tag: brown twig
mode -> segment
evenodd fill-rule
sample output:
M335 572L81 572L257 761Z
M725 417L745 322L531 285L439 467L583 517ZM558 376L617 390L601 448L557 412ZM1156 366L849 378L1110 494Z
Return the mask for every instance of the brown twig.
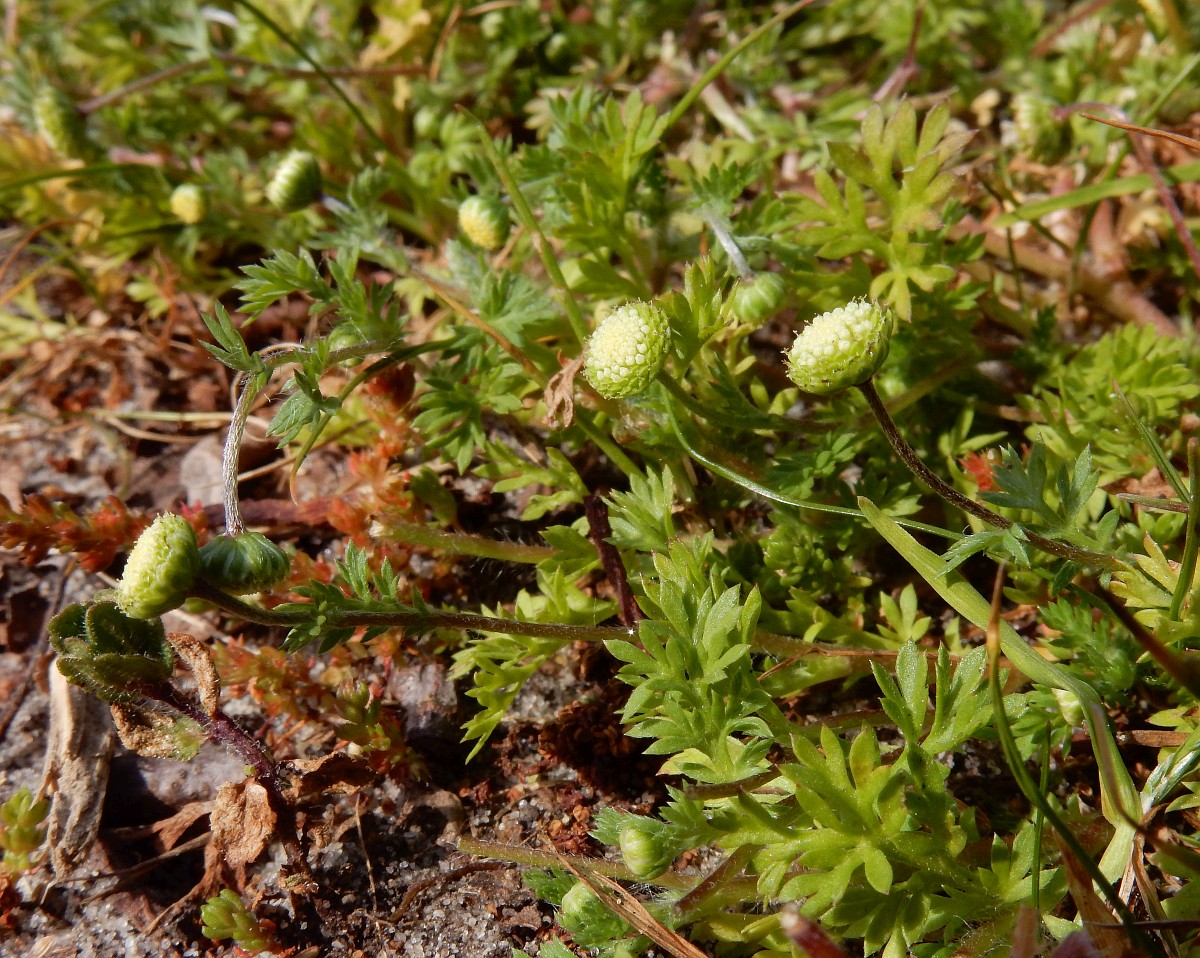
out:
M622 626L633 627L645 617L637 604L629 584L627 573L618 551L608 540L612 534L606 505L600 496L590 495L584 499L585 512L589 527L588 537L599 555L606 578L613 587L618 599L618 616Z
M1016 526L1014 522L962 494L930 470L901 435L871 380L856 386L867 401L894 452L916 477L947 502L997 528L1010 529ZM1045 552L1083 564L1112 570L1123 568L1124 564L1110 556L1047 538L1029 529L1021 527L1021 532L1029 543Z
M1126 322L1152 327L1161 334L1175 339L1181 335L1177 325L1139 292L1131 281L1104 275L1082 263L1074 267L1074 275L1082 292L1111 314ZM962 239L974 233L984 232L984 248L990 254L1047 279L1068 282L1072 279L1073 268L1070 262L1054 254L1023 244L1012 244L1011 251L1005 235L984 230L979 224L965 220L951 230L951 239Z
M1184 136L1134 124L1117 108L1103 104L1098 104L1121 119L1105 118L1083 110L1077 110L1081 116L1129 132L1132 149L1145 172L1152 178L1158 195L1171 220L1174 231L1187 253L1195 275L1200 279L1200 253L1183 216L1160 171L1158 165L1148 151L1142 139L1143 135L1166 139L1200 152L1200 141Z

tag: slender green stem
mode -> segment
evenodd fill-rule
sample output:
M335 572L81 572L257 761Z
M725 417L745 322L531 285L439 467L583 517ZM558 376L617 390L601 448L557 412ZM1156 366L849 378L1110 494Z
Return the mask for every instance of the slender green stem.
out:
M930 470L901 435L873 384L872 379L856 386L864 396L897 457L926 485L943 499L967 513L997 528L1012 529L1015 523L962 494ZM1123 568L1124 564L1114 557L1053 540L1022 527L1021 532L1030 543L1043 551L1086 565L1113 570Z
M742 280L749 280L753 278L754 273L728 227L728 222L726 217L714 211L706 210L702 214L706 223L734 266Z
M443 532L425 524L401 519L390 519L380 523L377 531L372 532L373 537L424 547L447 553L506 561L535 564L556 555L558 551L549 546L514 543L463 533Z
M798 0L747 34L745 38L734 46L715 62L701 76L688 90L668 115L664 129L669 128L679 121L708 85L721 75L738 56L778 24L816 1L814 0Z
M987 645L989 668L988 683L997 733L1006 762L1013 777L1024 796L1058 833L1060 840L1100 889L1117 913L1131 939L1148 948L1146 953L1161 957L1161 952L1136 925L1136 920L1115 888L1075 835L1070 826L1062 819L1030 777L1008 723L1000 680L999 657L1001 649L998 629L989 627ZM1033 881L1039 881L1039 863L1034 862Z
M750 844L744 844L735 849L686 894L673 905L673 909L677 915L689 915L700 911L707 902L724 889L741 873L761 846Z
M1171 621L1179 621L1183 605L1191 590L1197 564L1198 549L1200 551L1200 441L1193 437L1189 439L1187 448L1190 486L1188 501L1184 551L1179 570L1177 583L1172 598L1169 614Z
M627 640L636 635L636 629L613 626L587 626L550 623L525 622L467 613L416 610L410 611L332 611L326 617L325 624L329 629L342 628L377 627L409 629L422 631L440 628L519 635L563 641L592 641ZM205 601L229 613L259 624L289 627L310 621L306 610L269 610L252 605L205 584L199 583L192 588L191 597Z
M751 430L763 430L769 424L779 429L788 429L796 427L796 422L785 418L765 413L754 417L726 408L721 411L720 420L722 425L739 425ZM679 381L664 372L659 374L657 380L670 394L676 400L695 416L706 420L712 415L712 410L704 405L685 390Z
M324 67L307 52L304 48L270 17L248 0L232 0L235 4L242 7L277 36L298 55L313 67L314 71L324 80L331 90L346 106L368 135L384 152L391 153L390 146L368 121L361 111Z
M575 423L609 458L627 477L640 476L642 472L617 443L608 436L592 419L589 411L577 408L575 412Z
M620 863L591 858L585 859L553 852L536 850L527 847L477 839L469 836L463 836L458 839L459 850L472 855L506 861L528 867L551 868L562 868L565 862L576 864L580 871L591 872L618 880L634 882L644 882ZM693 879L668 871L652 880L652 884L667 888L682 890L692 887Z
M212 65L212 58L205 58L179 63L136 79L114 90L78 104L79 111L85 114L89 114L112 105L129 96L186 73Z
M724 465L700 450L695 442L690 442L672 409L667 410L677 438L689 457L710 471L766 499L799 509L836 515L863 518L861 510L795 498L779 492L759 483L740 472ZM896 523L904 527L953 540L962 539L960 534L931 525L907 519L897 518Z
M588 332L583 316L548 241L521 190L520 185L512 174L483 123L473 116L481 131L483 148L512 201L515 211L523 226L535 239L535 247L547 273L553 283L562 293L568 320L580 346L587 342Z

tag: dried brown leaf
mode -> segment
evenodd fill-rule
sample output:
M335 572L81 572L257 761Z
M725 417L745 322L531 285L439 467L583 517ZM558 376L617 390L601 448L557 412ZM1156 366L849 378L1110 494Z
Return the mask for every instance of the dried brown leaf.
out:
M213 839L208 851L218 855L225 865L239 872L258 858L270 842L275 832L277 819L264 787L251 778L241 782L224 784L218 792L210 814L210 820Z
M115 747L116 739L105 703L69 684L56 667L49 672L50 705L50 725L43 782L47 792L53 792L54 796L47 822L47 839L53 871L60 878L69 876L95 841L108 780L110 761Z
M203 709L210 716L216 713L219 707L220 693L220 679L207 645L188 633L173 633L168 633L167 638L175 652L195 678L198 696Z
M341 794L350 793L369 786L378 776L366 761L344 752L336 752L317 759L307 760L295 760L290 764L301 772L294 785L290 798L295 803L311 801L329 793Z

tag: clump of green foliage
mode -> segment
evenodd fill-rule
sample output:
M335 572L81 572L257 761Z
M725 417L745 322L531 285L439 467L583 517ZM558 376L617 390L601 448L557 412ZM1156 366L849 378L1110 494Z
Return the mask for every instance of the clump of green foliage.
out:
M218 941L229 939L240 949L251 953L272 952L278 949L270 930L257 920L238 894L231 889L226 888L203 904L200 909L203 934L209 938Z
M30 37L7 94L26 135L0 151L11 211L28 222L92 216L88 245L143 272L149 234L163 238L175 267L223 295L205 311L209 351L238 382L224 503L231 534L241 533L235 455L249 408L288 369L270 433L300 459L337 424L350 427L375 476L339 561L268 607L204 584L191 593L233 616L287 628L285 651L328 653L399 630L449 654L477 708L464 732L478 755L532 675L577 641L603 644L628 692L619 717L671 784L654 815L601 814L593 836L617 855L647 902L637 919L613 893L560 871L529 876L576 944L616 958L659 945L645 922L733 955L793 956L783 904L865 954L939 956L999 947L1028 906L1055 939L1078 928L1066 874L1084 867L1144 950L1188 948L1132 927L1135 917L1185 913L1196 897L1194 808L1200 735L1192 651L1200 647L1194 309L1200 282L1168 217L1139 219L1121 281L1100 275L1093 220L1120 229L1097 203L1154 188L1119 130L1053 108L1098 100L1147 125L1187 115L1200 10L1163 0L1075 24L1060 4L949 2L797 5L777 15L736 3L704 16L672 46L663 34L692 4L656 3L502 4L453 19L449 4L362 19L328 3L332 26L277 22L246 0L212 25L160 10L135 63L167 70L159 82L85 111L89 149L158 150L154 167L67 157L33 121L37 84L115 84L108 51L46 28ZM783 352L810 321L848 305L885 323L844 382L788 373ZM477 597L468 579L457 605L431 598L396 544L531 566L509 602ZM382 771L409 760L398 729L363 685L322 704ZM511 543L460 527L456 480L479 480L539 541ZM982 809L963 799L960 767L998 744L1026 804ZM322 168L301 203L270 202L270 171L296 155L261 137L272 111L292 116L289 141ZM1178 735L1136 779L1109 723L1119 711L1132 723L1170 723ZM413 374L400 441L355 402L397 367ZM253 324L282 302L307 302L313 323L302 343L255 345ZM390 86L332 76L344 64L417 63L436 48L441 70ZM1150 812L1164 816L1138 906L1116 891ZM626 357L587 355L606 316L654 316ZM247 927L230 891L206 905L206 934L225 938ZM844 691L855 716L806 716L805 696L817 686ZM1092 749L1094 800L1063 776L1062 756ZM165 218L184 180L204 190L205 213ZM1089 324L1052 301L1077 266ZM200 84L227 108L193 117L178 102ZM674 863L694 851L717 862L706 874ZM14 181L16 164L35 152L43 171ZM1200 179L1197 164L1174 164L1169 183ZM1139 289L1155 243L1154 297ZM226 95L253 77L259 102ZM1065 193L1054 179L1057 161L1076 178ZM158 308L138 279L126 291ZM252 251L232 276L230 250Z
M21 873L35 867L40 849L45 840L46 828L43 824L49 812L50 802L45 798L35 800L28 788L21 788L0 806L0 846L4 851L2 866L8 873Z

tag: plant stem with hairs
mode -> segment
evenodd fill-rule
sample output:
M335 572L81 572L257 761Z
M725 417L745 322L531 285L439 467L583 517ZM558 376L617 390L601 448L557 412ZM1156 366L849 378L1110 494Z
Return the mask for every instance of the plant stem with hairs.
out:
M993 526L1002 529L1012 529L1016 523L962 494L930 470L901 435L870 378L855 387L862 393L896 455L923 483L949 503ZM1114 557L1050 539L1022 526L1021 533L1028 542L1043 551L1085 565L1114 570L1122 568L1124 564Z

